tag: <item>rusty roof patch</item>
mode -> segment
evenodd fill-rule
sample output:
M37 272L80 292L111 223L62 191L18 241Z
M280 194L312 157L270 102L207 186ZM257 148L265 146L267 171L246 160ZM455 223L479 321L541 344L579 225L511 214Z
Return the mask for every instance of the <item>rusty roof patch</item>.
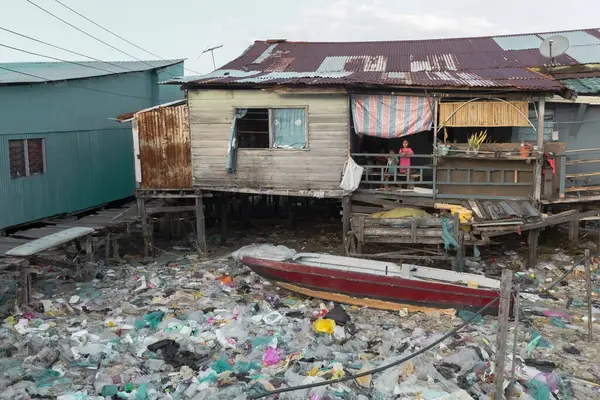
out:
M556 33L551 32L522 35L425 40L374 42L319 42L257 41L243 54L220 69L207 75L175 79L169 82L198 85L296 84L311 85L369 85L378 86L395 85L420 87L491 88L507 88L526 91L556 91L566 89L562 83L550 76L534 72L530 69L544 67L548 62L539 52L537 48L543 39ZM555 60L558 66L575 66L587 63L600 62L600 34L598 29L559 32L572 41L569 51Z

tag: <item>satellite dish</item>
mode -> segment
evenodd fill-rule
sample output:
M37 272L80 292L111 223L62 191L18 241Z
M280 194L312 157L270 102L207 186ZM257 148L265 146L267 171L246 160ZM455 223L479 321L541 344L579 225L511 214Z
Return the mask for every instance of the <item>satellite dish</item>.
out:
M569 47L569 43L568 39L564 36L560 35L554 35L545 39L540 46L539 50L542 56L548 58L553 59L563 54L567 51Z

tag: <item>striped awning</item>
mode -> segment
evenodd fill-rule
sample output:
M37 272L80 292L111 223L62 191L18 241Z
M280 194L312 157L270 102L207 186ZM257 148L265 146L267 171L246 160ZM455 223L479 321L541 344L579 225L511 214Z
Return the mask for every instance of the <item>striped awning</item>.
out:
M355 130L357 134L387 138L397 138L432 129L433 118L432 111L433 99L421 96L364 95L353 95L351 99L352 112Z

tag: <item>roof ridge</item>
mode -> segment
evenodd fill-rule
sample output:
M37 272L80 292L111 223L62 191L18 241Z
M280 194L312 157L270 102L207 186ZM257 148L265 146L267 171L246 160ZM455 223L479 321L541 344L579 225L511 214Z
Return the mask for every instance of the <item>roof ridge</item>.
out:
M365 41L297 41L282 39L271 39L255 40L255 43L268 44L284 43L293 44L338 44L342 43L353 44L381 43L416 42L423 42L430 41L432 42L450 40L458 40L481 39L492 38L511 37L537 35L542 35L566 33L577 32L600 31L600 28L596 27L597 28L573 29L539 32L528 32L490 35L474 36L455 36L438 38L416 39L381 40Z

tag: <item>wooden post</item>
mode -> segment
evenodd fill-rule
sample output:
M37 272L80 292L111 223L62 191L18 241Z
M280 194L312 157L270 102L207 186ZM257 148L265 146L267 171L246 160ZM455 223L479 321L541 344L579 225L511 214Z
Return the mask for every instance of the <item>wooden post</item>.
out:
M495 399L499 400L503 399L504 372L506 357L506 349L508 330L508 326L510 310L511 287L512 281L512 271L508 269L504 269L502 274L501 287L501 295L500 300L496 355L494 377Z
M590 257L590 253L589 249L585 249L585 260L586 282L587 295L588 313L588 341L591 342L592 340L592 285L591 278Z
M458 238L457 259L457 272L463 272L465 253L464 236L465 232L461 229L459 232Z
M242 227L245 229L249 227L250 223L250 208L249 195L242 193L240 199L240 209L241 213Z
M226 245L227 241L228 214L229 208L229 197L228 193L222 193L222 200L220 206L220 214L221 230L221 234L220 245Z
M119 261L120 259L119 248L119 244L117 240L113 240L113 244L112 242L113 248L113 259Z
M513 385L515 381L516 358L517 356L517 347L519 324L520 300L520 286L517 285L514 300L514 306L513 310L514 318L513 346L512 364L511 371L511 385Z
M569 222L569 240L571 244L571 245L575 245L577 243L579 235L579 222L578 220L574 220Z
M144 242L144 254L147 258L150 253L150 234L147 213L146 215L145 199L137 197L138 211L141 219L142 227L142 231Z
M110 256L110 233L109 231L106 235L105 240L105 265L108 265Z
M206 254L207 250L205 228L205 219L204 210L203 197L200 192L196 197L195 201L196 209L196 232L198 248L198 251L203 254Z
M538 152L536 155L535 176L534 183L534 199L538 204L541 199L542 172L543 164L544 140L543 133L544 135L544 125L545 103L545 97L540 97L538 100L538 115L537 138L536 142L538 150Z
M343 241L345 244L348 239L348 233L350 229L351 209L351 196L344 196L342 199L343 231Z
M293 213L294 205L294 198L289 196L288 195L286 199L287 201L287 228L291 230L294 229L294 211Z
M539 229L531 229L528 234L528 248L529 246L528 264L529 268L535 267L537 260L537 251L539 235Z
M88 262L93 262L93 255L94 257L93 248L92 239L89 235L86 239L85 243L85 247L86 259Z

